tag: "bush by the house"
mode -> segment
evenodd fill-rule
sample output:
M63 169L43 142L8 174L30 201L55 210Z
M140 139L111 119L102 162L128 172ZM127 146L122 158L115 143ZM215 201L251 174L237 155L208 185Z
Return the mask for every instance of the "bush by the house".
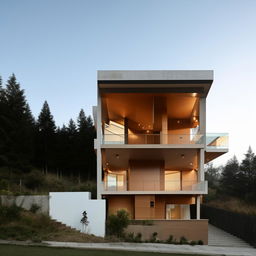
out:
M124 209L117 211L117 213L109 216L107 222L107 235L112 236L120 237L124 237L124 229L127 228L127 227L129 223L129 215Z

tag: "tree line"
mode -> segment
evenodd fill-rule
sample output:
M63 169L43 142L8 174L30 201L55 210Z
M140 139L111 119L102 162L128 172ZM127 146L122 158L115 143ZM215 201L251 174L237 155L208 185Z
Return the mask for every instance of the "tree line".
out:
M208 180L209 188L216 190L218 195L224 195L233 196L252 203L256 203L256 156L250 146L241 163L237 160L236 156L227 161L227 163L223 166L217 167L213 167L213 164L208 165L206 172L206 179Z
M67 125L61 127L57 127L47 101L45 101L39 115L36 119L32 114L23 89L22 90L14 74L12 74L4 85L0 76L0 168L8 168L9 171L17 174L28 173L35 168L41 170L45 173L52 172L62 175L72 175L77 176L84 180L93 180L96 176L96 158L93 147L94 139L96 135L92 119L90 116L86 116L82 108L76 120L70 119Z

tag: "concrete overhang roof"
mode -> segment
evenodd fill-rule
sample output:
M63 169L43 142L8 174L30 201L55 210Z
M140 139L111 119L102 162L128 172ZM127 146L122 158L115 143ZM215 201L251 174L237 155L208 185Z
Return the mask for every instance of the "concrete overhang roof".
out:
M98 87L101 91L110 92L182 92L195 92L200 94L206 97L210 89L211 85L213 81L213 70L101 70L97 72Z

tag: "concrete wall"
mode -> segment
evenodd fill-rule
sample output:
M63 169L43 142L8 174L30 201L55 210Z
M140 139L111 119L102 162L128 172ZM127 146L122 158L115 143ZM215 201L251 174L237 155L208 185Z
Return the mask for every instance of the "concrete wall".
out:
M189 240L203 240L204 244L208 244L208 220L202 220L154 220L152 225L129 225L125 232L129 233L134 232L132 233L136 234L140 232L143 240L150 239L153 232L157 232L158 234L157 238L161 240L166 240L171 234L177 240L179 241L180 237L183 236Z
M2 195L0 196L1 200L1 203L5 206L9 206L13 204L14 204L23 208L27 210L30 210L31 206L34 204L38 205L41 208L37 211L41 213L48 214L49 212L49 196L47 195L34 195L18 196L14 196Z
M105 237L105 229L106 207L105 200L90 200L90 192L51 192L50 195L49 211L50 217L65 224L83 232L100 236ZM82 214L86 210L89 223L85 231L81 222Z

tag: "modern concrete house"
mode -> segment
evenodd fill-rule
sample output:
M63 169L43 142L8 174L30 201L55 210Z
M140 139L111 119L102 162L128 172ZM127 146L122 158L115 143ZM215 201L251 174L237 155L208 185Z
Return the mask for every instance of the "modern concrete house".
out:
M98 105L94 109L94 117L97 130L97 138L94 143L97 154L97 193L98 199L106 199L107 205L107 215L115 213L120 209L125 209L133 220L151 220L155 225L141 227L137 225L129 226L128 231L141 232L145 238L156 231L161 239L165 239L171 234L175 237L185 236L189 239L202 240L207 244L208 230L208 220L200 220L200 205L203 195L207 194L208 188L203 165L228 151L228 134L206 134L206 98L213 82L213 70L177 70L159 71L98 71Z

